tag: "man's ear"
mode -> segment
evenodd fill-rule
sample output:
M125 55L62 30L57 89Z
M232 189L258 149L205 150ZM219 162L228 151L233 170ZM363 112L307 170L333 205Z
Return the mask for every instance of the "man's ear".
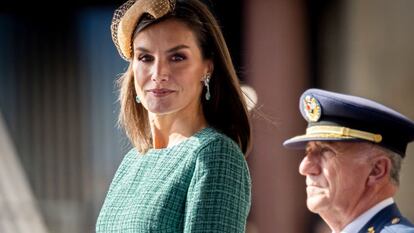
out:
M391 168L391 162L389 158L384 155L382 155L375 158L371 161L372 165L371 170L368 177L367 184L368 186L372 186L385 179L388 179Z

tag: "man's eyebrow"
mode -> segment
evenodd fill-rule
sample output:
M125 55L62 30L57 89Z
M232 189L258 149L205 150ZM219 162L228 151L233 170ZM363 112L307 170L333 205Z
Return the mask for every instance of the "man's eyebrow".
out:
M311 146L308 142L307 145L305 147L305 151L306 153L310 151L311 149L312 151L312 148L316 147L312 145Z
M329 146L330 147L335 146L335 142L327 141L315 141L315 145L317 145L319 147Z
M314 149L318 150L322 148L327 148L336 149L335 143L334 145L333 142L327 141L313 141L313 144L311 145L307 144L305 148L305 152L306 151Z

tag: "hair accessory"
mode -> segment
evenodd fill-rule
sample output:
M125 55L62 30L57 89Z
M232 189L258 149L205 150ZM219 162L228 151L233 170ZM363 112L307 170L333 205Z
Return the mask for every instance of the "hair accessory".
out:
M210 91L209 84L211 76L209 73L207 73L204 78L203 83L204 81L204 87L205 85L207 90L206 91L205 98L207 101L210 100L211 96Z
M137 95L135 98L136 103L139 103L137 104L141 103L140 99Z
M111 26L111 31L112 39L119 53L122 58L128 61L132 56L132 37L136 26L139 20L144 13L146 13L157 19L173 11L175 7L175 0L128 0L115 11L112 19Z

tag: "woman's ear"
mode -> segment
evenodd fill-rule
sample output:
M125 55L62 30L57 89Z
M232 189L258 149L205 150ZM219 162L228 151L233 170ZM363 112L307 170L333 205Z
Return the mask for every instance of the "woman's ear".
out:
M207 59L206 62L206 69L207 67L206 73L210 74L211 75L213 73L214 69L214 64L212 60L211 59Z
M384 155L382 155L373 159L372 164L371 170L368 177L367 184L369 186L373 186L378 183L384 180L385 179L389 179L389 176L391 168L391 162L389 158Z

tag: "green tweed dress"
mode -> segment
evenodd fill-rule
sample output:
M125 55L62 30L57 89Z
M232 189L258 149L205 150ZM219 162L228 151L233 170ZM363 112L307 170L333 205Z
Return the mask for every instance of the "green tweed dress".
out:
M237 144L226 136L211 128L205 128L186 140L169 148L161 149L151 149L144 155L139 154L134 148L126 155L117 171L111 184L97 221L96 228L96 233L104 233L161 232L166 233L187 232L219 233L234 232L244 232L251 201L251 182L246 162Z

